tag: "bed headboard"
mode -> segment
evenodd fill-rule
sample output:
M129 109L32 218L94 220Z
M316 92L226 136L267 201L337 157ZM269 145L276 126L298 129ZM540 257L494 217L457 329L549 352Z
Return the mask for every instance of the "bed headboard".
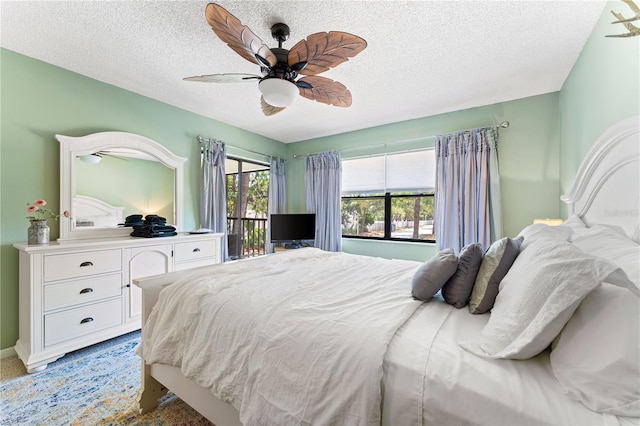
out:
M124 207L119 207L113 206L101 200L92 197L80 195L75 195L73 199L74 204L73 209L75 215L74 219L77 227L116 227L119 223L123 223Z
M576 214L589 226L596 224L608 224L621 226L630 238L640 243L640 115L635 115L613 125L600 136L586 156L579 170L573 187L569 194L560 197L568 206L570 216Z

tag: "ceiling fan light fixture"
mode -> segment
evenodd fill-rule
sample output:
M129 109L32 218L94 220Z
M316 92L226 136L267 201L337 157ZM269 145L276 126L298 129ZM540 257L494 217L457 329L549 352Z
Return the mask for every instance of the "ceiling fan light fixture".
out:
M90 164L97 164L101 161L102 157L100 155L96 154L86 154L88 155L84 155L78 156L79 159L84 162Z
M347 61L360 53L367 45L366 41L360 37L349 33L339 31L317 32L298 42L290 49L283 49L282 44L290 37L290 29L285 23L276 23L271 28L271 35L278 43L278 47L270 48L254 33L236 17L223 7L215 3L209 3L205 10L205 18L218 38L244 59L260 66L260 71L262 76L232 73L204 75L183 78L188 81L211 82L233 82L259 80L259 89L262 95L260 101L262 112L267 116L273 115L292 105L298 95L324 104L342 107L350 107L352 98L349 91L342 83L318 75ZM298 74L305 76L296 81Z
M291 105L299 94L299 89L295 84L288 80L277 78L267 78L259 82L259 89L263 96L266 103L275 107L287 107Z

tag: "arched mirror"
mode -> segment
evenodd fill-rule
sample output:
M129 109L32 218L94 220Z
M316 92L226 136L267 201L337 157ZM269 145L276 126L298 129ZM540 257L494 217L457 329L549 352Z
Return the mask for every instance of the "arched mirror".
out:
M60 219L60 241L70 240L121 237L128 236L133 229L123 225L127 216L155 214L163 217L180 231L182 227L183 183L183 166L186 158L179 157L157 142L139 135L122 132L102 132L80 137L56 135L56 139L60 142L60 211L69 210L71 219Z

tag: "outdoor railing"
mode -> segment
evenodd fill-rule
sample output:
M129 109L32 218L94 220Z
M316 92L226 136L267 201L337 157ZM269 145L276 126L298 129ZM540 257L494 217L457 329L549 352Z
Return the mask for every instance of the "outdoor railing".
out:
M238 218L228 218L227 223L229 246L229 256L233 258L250 257L266 254L267 218L241 218L240 222L238 227Z

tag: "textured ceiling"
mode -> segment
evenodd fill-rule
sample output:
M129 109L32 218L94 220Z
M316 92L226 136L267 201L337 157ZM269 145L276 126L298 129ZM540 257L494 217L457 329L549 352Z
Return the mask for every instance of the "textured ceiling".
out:
M259 67L240 57L214 35L203 16L207 1L2 1L0 7L2 47L178 107L287 143L531 96L560 90L603 10L606 1L224 1L219 2L272 48L278 45L270 36L270 25L284 21L291 29L291 37L282 47L289 48L312 33L332 30L349 32L363 37L369 45L361 54L321 75L344 83L352 92L353 104L348 108L333 107L299 97L292 106L277 115L265 117L260 108L260 95L256 82L231 84L186 82L182 77L218 73L240 73L259 74Z

